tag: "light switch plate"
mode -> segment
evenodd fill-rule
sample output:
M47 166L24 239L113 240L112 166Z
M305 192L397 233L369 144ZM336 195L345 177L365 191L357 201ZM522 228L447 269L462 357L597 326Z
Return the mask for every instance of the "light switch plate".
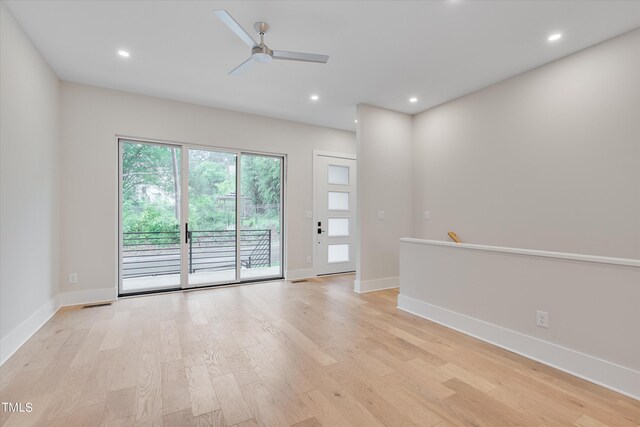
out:
M385 218L385 211L380 210L380 211L377 212L377 219L380 220L384 220Z
M424 210L424 220L430 220L431 218L430 211L426 210L425 212Z
M306 211L305 213L305 217L306 219L310 219L314 216L313 215L312 211Z

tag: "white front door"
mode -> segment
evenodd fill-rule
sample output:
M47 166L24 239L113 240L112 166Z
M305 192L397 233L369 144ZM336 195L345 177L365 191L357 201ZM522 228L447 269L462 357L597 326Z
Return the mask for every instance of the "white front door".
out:
M331 155L315 154L314 159L315 203L314 228L315 244L315 270L318 275L339 273L355 271L356 238L355 234L356 208L356 160L352 158L345 158Z

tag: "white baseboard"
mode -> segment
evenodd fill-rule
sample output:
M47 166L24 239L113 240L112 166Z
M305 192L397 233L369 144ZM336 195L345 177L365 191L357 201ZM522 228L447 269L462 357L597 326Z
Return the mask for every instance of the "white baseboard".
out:
M60 307L74 305L84 304L115 300L117 297L117 292L116 288L105 288L99 289L59 293L56 297L52 298L0 341L0 366L4 364L18 349L40 329L43 325L53 317Z
M358 280L354 280L354 291L358 293L365 293L389 289L399 288L399 276L364 281Z
M640 372L620 365L521 333L452 311L400 294L398 298L398 308L413 314L430 320L528 358L550 366L635 399L640 400Z
M117 288L101 288L99 289L93 289L59 293L58 298L60 307L110 301L117 299Z
M0 366L6 362L18 349L42 327L57 311L59 307L57 302L57 298L53 297L44 304L0 341Z
M312 278L317 277L314 273L313 269L301 269L297 270L286 270L284 276L286 280L298 280Z

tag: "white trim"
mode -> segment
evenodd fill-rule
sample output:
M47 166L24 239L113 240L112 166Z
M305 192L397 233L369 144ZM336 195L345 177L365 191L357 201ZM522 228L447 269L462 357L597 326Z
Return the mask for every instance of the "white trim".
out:
M13 354L45 324L55 315L59 307L56 297L53 297L39 308L30 316L4 337L0 342L0 366L6 362Z
M48 301L32 314L0 341L0 367L17 351L40 329L54 316L61 307L84 304L108 301L112 301L117 299L117 287L111 288L93 289L80 291L64 292L60 293Z
M311 257L311 274L315 277L317 274L317 259L318 253L316 232L317 218L317 188L316 189L317 181L317 176L318 170L317 159L319 155L316 150L313 150L312 155L312 178L311 182L312 202L312 217L310 227L309 229L311 234L312 250Z
M315 278L316 276L313 269L300 269L296 270L288 270L284 272L284 276L285 280L298 280L302 279Z
M122 184L123 160L122 161L123 153L123 144L121 139L116 134L117 154L117 166L118 170L117 175L116 199L117 209L116 215L117 225L117 230L115 230L116 238L115 237L116 247L116 257L117 261L115 266L116 270L116 276L118 280L118 292L122 293L123 275L123 261L122 256L124 249L123 245L122 226L122 192L121 190L123 186Z
M638 400L640 400L640 372L620 365L515 331L446 309L400 294L398 298L398 309L405 311L437 323L557 369Z
M228 153L232 153L243 152L249 154L265 155L275 157L283 157L287 155L284 153L279 153L258 151L250 149L246 149L241 147L227 147L192 143L184 141L167 140L163 139L133 136L129 136L120 134L115 134L116 138L131 141L161 145L187 146L185 147L201 150L205 150Z
M235 282L241 281L242 259L242 216L241 212L242 208L242 152L238 151L235 155L235 216L236 220L235 229L235 263L236 267L235 276ZM188 178L187 178L182 181L187 181L184 185L188 186ZM185 244L185 257L188 256ZM188 171L188 167L185 176L189 177ZM186 209L187 215L189 210L187 205ZM285 190L281 186L281 192ZM185 271L186 267L186 258L185 260Z
M460 248L465 249L478 250L494 252L510 253L514 254L563 259L595 263L599 263L619 265L635 267L640 267L640 260L589 255L580 254L527 249L492 246L441 241L409 238L401 238L400 241L409 243Z
M357 293L365 293L377 291L390 289L394 289L399 287L399 277L397 276L363 281L355 279L354 283L354 291Z
M117 299L117 288L113 287L114 288L108 288L92 289L68 292L61 293L58 295L59 307L78 305L92 303L108 301L113 301Z
M286 194L289 188L287 171L288 165L288 155L282 155L281 172L281 181L280 204L280 277L284 278L284 272L288 265L288 245L287 240L289 228L288 227L288 202L289 198Z
M314 149L313 154L314 158L318 156L330 157L341 158L346 159L357 160L356 154L341 153L328 151L318 150Z

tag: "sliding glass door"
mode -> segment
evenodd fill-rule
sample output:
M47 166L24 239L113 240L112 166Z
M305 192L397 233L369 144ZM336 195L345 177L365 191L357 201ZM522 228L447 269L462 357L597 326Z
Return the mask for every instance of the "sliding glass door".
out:
M181 287L182 250L181 239L181 147L174 145L120 141L120 293L132 293Z
M282 157L276 157L242 153L240 173L241 181L241 229L240 250L242 261L240 276L242 280L270 277L282 277L281 247L282 231L282 181L283 161Z
M235 283L248 281L282 277L282 249L283 157L167 144L152 143L122 139L120 145L120 293L124 294Z
M237 238L236 165L237 157L236 153L218 152L201 149L188 149L188 168L189 172L188 189L188 214L186 230L189 232L186 238L188 258L188 286L196 286L206 284L229 283L237 282Z

